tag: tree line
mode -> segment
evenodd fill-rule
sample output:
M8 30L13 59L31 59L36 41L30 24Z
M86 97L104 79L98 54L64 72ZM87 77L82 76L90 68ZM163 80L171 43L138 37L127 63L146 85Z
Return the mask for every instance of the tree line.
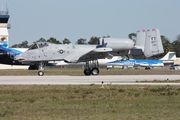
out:
M27 40L26 40L21 43L12 45L11 48L30 48L34 43L39 42L49 42L57 44L69 44L72 42L70 40L66 38L63 40L62 41L62 42L53 37L50 37L50 38L46 40L47 39L41 38L40 39L33 42L33 44L29 45ZM96 44L94 45L98 44L99 37L91 37L89 41L87 43L86 39L81 38L76 41L76 44Z
M169 41L165 36L161 35L161 37L164 49L164 53L162 54L151 57L151 58L155 59L153 58L160 58L164 56L167 52L176 52L176 56L179 57L180 57L180 35L177 36L176 40L175 40L172 42ZM64 40L60 41L53 37L48 38L50 39L39 38L41 39L34 41L32 45L29 45L27 40L26 40L21 43L12 45L11 47L14 48L30 48L34 43L39 42L49 42L57 44L69 44L72 42L69 39L65 38ZM93 37L95 36L91 37L89 41L85 40L87 39L81 38L76 41L76 44L82 44L97 45L98 43L98 41L100 37ZM136 33L131 33L127 36L134 41L136 40ZM131 56L134 57L141 58L145 58L145 56ZM106 37L111 37L109 36L103 36Z

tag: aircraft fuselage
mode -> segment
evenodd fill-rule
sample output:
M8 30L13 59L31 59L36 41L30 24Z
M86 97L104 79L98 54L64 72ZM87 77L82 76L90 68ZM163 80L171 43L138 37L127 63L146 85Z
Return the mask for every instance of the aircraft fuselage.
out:
M133 49L134 45L134 43L132 40L128 39L122 39L115 43L116 42L112 40L111 43L109 40L109 42L107 41L108 45L107 43L106 47L97 48L97 45L75 45L69 44L65 45L59 44L55 44L44 47L41 47L37 49L27 50L29 51L24 52L16 57L17 60L21 60L24 63L26 63L26 61L30 62L45 61L60 61L62 60L70 62L85 62L89 60L96 60L101 58L105 58L104 52L100 52L98 50L104 50L105 52L108 50L109 50L108 52L113 55L116 54L120 54L120 52L125 52L131 49ZM98 54L93 53L98 51L99 53L100 54ZM88 56L82 56L86 54L89 53ZM91 53L88 52L92 51L94 50L95 51ZM79 60L80 58L81 56L81 60ZM111 49L108 49L109 48Z

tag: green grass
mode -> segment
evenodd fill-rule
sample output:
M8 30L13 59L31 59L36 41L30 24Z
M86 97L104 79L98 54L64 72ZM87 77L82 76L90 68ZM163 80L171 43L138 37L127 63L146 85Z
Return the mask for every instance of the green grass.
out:
M99 85L80 85L75 86L71 85L67 86L45 85L40 86L36 85L32 86L8 86L0 85L0 119L7 120L15 119L20 120L65 120L85 120L83 119L92 120L127 120L131 119L136 120L145 120L149 119L154 120L162 120L167 119L172 120L176 120L180 118L180 87L176 86L128 86L104 85L104 89Z
M56 120L85 120L83 119L92 120L132 120L145 120L149 119L154 120L162 120L166 119L171 120L176 120L180 118L180 86L128 86L104 85L104 89L99 85L90 84L92 85L69 85L65 86L47 85L18 86L14 86L0 85L0 120ZM135 70L131 69L126 70L118 69L107 70L104 68L100 68L100 75L150 75L148 74L155 75L161 74L170 75L179 75L179 71L172 70L166 69L153 69L149 70L139 69ZM63 75L80 76L84 76L82 68L47 68L44 75ZM20 70L16 69L17 70L0 70L0 76L15 76L28 75L32 76L37 75L37 71ZM152 82L162 82L162 81L155 81ZM169 81L163 81L164 83ZM150 82L148 81L142 81L145 82ZM175 82L180 82L178 81L172 81Z

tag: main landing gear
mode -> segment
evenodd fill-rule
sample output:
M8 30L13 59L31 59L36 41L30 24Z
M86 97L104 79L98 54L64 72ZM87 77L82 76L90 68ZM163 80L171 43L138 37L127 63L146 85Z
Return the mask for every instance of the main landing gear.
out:
M84 73L87 77L88 76L92 74L93 75L98 75L99 73L99 68L98 70L99 66L98 61L96 60L92 61L87 61L85 66Z
M84 68L84 73L86 76L93 75L98 75L99 73L99 65L97 60L93 60L95 61L90 61L86 62L85 69ZM40 62L39 65L40 72L39 70L38 74L39 76L43 76L44 74L44 68L46 64L44 62Z
M145 70L150 70L152 68L148 67L145 67Z

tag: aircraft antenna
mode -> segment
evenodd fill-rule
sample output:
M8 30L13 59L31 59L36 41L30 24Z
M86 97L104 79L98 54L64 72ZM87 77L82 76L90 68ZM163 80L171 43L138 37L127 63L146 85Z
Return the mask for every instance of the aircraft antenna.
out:
M98 45L100 45L100 40L98 38Z
M7 2L6 5L6 14L9 14L9 10Z
M3 13L3 4L2 6L2 15Z
M102 39L102 46L104 46L104 39Z

